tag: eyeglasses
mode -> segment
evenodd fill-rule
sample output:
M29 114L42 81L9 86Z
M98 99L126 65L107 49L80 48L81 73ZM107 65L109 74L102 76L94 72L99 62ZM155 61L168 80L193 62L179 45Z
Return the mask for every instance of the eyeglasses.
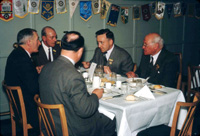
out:
M153 43L148 44L144 43L143 42L143 46L146 47L153 44Z

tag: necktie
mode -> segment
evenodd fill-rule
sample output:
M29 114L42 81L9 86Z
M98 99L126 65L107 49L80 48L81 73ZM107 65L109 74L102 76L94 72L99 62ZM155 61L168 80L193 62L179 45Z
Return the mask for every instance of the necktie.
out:
M48 49L49 51L49 62L51 62L51 55L50 48Z
M148 64L147 74L148 76L146 77L150 76L151 73L153 68L153 57L151 55L149 65Z
M153 57L151 56L150 60L151 58L150 65L151 69L153 66Z
M103 54L104 66L106 66L107 62L106 53L108 52L104 52Z

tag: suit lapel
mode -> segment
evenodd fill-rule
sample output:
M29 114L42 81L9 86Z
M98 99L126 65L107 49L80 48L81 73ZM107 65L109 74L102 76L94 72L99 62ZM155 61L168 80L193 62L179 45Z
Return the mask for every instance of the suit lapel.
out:
M160 65L165 57L165 51L166 50L162 49L156 61L155 65Z
M48 61L47 56L44 50L43 46L40 46L39 51L41 61L47 62Z
M115 48L117 48L115 44L114 47L112 51L108 60L107 65L110 65L111 66L114 61L114 60L116 57L115 58L116 54L115 56L116 52L117 49Z

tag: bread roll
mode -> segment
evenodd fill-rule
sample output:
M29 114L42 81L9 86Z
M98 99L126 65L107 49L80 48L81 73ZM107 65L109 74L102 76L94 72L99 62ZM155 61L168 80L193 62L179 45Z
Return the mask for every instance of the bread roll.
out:
M134 101L135 100L135 96L133 95L128 95L126 98L127 101Z
M159 89L163 87L160 85L154 85L153 88L155 89Z

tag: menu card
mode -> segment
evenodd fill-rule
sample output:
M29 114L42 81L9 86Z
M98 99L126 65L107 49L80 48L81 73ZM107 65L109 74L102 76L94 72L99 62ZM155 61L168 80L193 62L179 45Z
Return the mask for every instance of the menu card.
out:
M143 97L149 99L155 99L155 98L153 94L150 90L148 86L146 84L144 87L134 94L135 96L139 97Z
M96 66L97 66L97 64L92 62L90 67L89 70L88 74L89 72L89 78L91 82L92 80Z

